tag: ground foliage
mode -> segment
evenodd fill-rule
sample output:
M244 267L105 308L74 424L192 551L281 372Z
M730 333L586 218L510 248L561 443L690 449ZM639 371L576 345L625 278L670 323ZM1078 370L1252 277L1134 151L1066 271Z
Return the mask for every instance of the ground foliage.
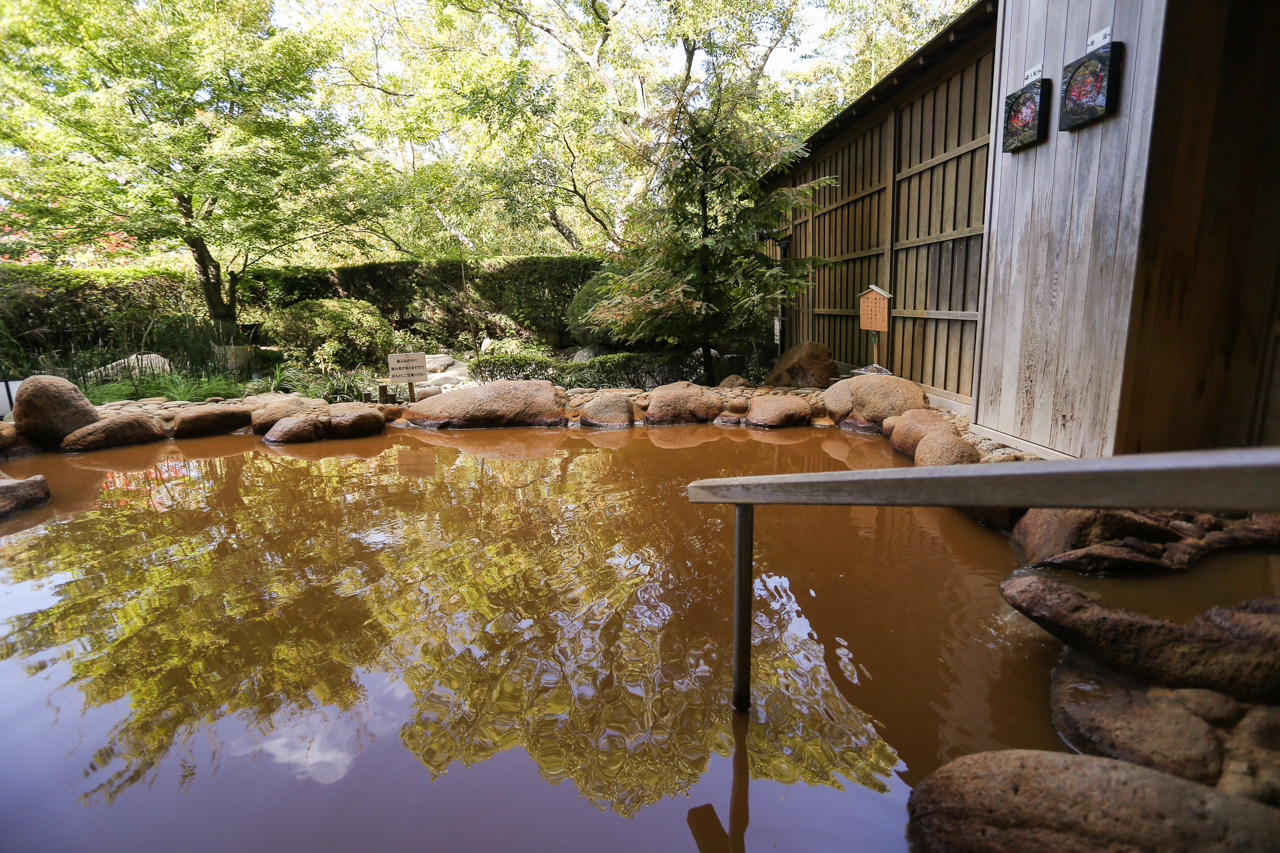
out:
M214 345L227 342L208 318L197 284L189 273L164 269L117 268L81 270L39 265L0 264L0 373L7 377L24 377L33 373L63 371L78 377L95 368L136 353L161 352L183 371L203 373L215 362Z
M532 256L387 262L338 267L331 270L294 268L258 271L246 277L246 298L251 306L287 306L306 299L355 298L372 304L396 329L414 332L424 339L437 341L451 351L470 330L470 322L478 324L481 337L536 337L560 346L569 342L568 308L575 295L600 267L600 260L584 256Z
M567 313L570 300L599 267L599 261L580 255L468 259L464 289L459 261L447 260L379 263L333 268L261 269L248 274L240 285L244 336L258 344L285 345L306 364L355 366L363 349L343 345L340 359L314 359L326 345L329 325L302 326L292 320L291 306L311 300L359 300L374 307L395 334L389 346L398 351L459 352L473 348L472 331L480 339L568 342ZM183 270L134 268L72 269L45 264L0 264L0 374L17 377L39 372L65 372L76 378L93 369L137 353L156 352L169 359L178 371L196 375L221 371L213 347L231 341L210 320L194 275ZM360 310L333 309L361 317ZM272 338L278 329L286 338Z

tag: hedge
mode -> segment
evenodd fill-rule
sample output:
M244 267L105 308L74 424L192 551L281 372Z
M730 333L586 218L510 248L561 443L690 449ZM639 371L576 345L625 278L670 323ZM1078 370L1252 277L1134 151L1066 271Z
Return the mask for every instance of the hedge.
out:
M189 364L202 364L212 358L212 346L217 336L193 276L176 270L142 270L126 268L79 270L42 265L0 264L0 372L13 376L54 365L69 369L90 369L133 353L160 351L173 360Z
M476 337L543 341L559 347L570 344L565 315L575 293L600 268L597 259L573 256L475 259L466 263L467 289L463 292L460 262L452 260L375 263L331 269L291 268L253 270L240 281L241 322L248 331L259 322L266 331L274 327L271 316L281 309L312 300L360 300L373 306L395 331L395 348L452 351L471 349L473 330ZM56 368L73 372L87 370L134 353L158 351L183 369L204 370L218 341L194 276L188 271L123 268L78 270L42 265L0 264L0 372L15 375Z
M353 298L371 303L397 329L453 346L469 337L471 320L479 324L478 334L494 337L535 336L554 346L567 346L570 340L567 316L572 298L600 267L600 260L581 256L532 256L467 260L466 265L467 293L462 291L462 264L457 260L439 260L372 263L326 270L290 268L250 272L242 284L246 304L266 309L286 307L301 301L328 298Z
M647 389L677 381L705 382L702 354L699 350L691 352L636 352L601 355L583 362L574 362L531 353L500 353L482 356L468 363L471 375L478 380L521 379L546 380L566 388L579 387L599 388L604 387ZM737 373L755 383L762 381L771 364L757 352L744 355L717 355L714 359L717 379L721 379Z

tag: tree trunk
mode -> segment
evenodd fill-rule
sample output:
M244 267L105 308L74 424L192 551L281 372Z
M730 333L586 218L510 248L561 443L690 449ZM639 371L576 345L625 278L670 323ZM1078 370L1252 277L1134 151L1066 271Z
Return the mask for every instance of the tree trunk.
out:
M234 332L236 317L234 283L231 290L230 301L223 298L222 275L220 263L213 257L203 238L196 236L184 238L192 254L196 267L197 279L206 303L210 317L221 330Z
M546 219L568 244L573 251L577 251L581 246L581 241L572 228L559 216L558 211L554 208L552 208L544 214Z

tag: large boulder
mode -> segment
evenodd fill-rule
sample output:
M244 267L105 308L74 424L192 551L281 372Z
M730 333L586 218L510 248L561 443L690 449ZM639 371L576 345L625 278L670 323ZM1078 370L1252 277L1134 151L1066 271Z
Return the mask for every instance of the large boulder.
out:
M633 421L633 412L630 398L623 394L606 392L596 396L583 405L580 420L581 426L602 429L616 429L630 427Z
M429 373L435 373L444 372L460 364L457 360L447 353L439 354L427 354L425 361L425 370Z
M253 432L258 435L265 435L280 420L306 411L317 410L322 410L327 407L326 401L301 397L289 397L284 399L273 401L262 407L254 409L251 416Z
M1280 642L1274 633L1280 625L1280 599L1261 599L1232 608L1214 608L1184 625L1096 603L1077 590L1041 576L1031 574L1007 578L1001 585L1002 596L1014 607L1058 639L1112 669L1141 682L1175 688L1202 688L1218 691L1241 701L1280 703Z
M720 382L718 387L723 388L746 388L755 387L748 380L737 374L732 374Z
M0 478L0 520L16 512L36 506L49 500L51 495L49 487L44 476L36 475L22 480Z
M1224 772L1217 784L1218 790L1280 806L1280 707L1259 705L1250 707L1227 737Z
M457 385L468 380L470 376L468 368L466 364L458 362L444 370L433 374L425 383L421 383L418 387L425 389L439 389L445 386Z
M1014 528L1009 543L1025 565L1112 540L1122 540L1128 536L1146 541L1164 543L1179 539L1179 535L1164 525L1127 510L1087 509L1053 509L1035 508L1028 511Z
M452 391L409 406L404 414L413 425L430 428L474 428L528 426L563 426L568 423L564 411L569 398L548 381L522 381L500 380L485 385Z
M1167 691L1150 694L1146 687L1108 670L1076 652L1069 652L1052 674L1050 692L1053 723L1065 741L1084 753L1128 761L1204 784L1215 785L1223 766L1223 746L1213 727Z
M61 377L39 375L30 377L21 383L14 399L13 411L15 430L32 443L47 450L57 449L64 438L79 429L98 421L101 416L76 385Z
M885 418L899 417L909 410L926 408L928 404L927 396L919 386L909 380L890 375L867 374L840 381L823 392L822 400L832 419L843 427L877 432Z
M386 420L384 414L373 406L360 403L342 403L328 406L331 436L335 438L357 438L380 434L385 428Z
M970 755L954 760L928 776L912 791L908 803L908 837L916 853L1138 853L1242 853L1274 849L1280 834L1280 810L1228 794L1152 769L1106 758L1029 750L1007 750Z
M839 367L831 357L831 351L827 346L811 341L805 341L783 353L766 378L764 385L803 388L826 388L830 381L839 376Z
M664 425L711 422L721 413L722 401L718 395L701 386L687 382L677 382L655 388L650 394L645 419L647 425Z
M325 440L329 437L329 424L327 418L320 417L313 413L307 412L280 419L263 437L265 442L272 444L308 443Z
M251 426L253 409L246 406L215 404L210 404L181 409L175 420L173 436L176 439L190 438L225 434Z
M116 379L122 376L153 376L170 373L172 369L170 362L161 355L154 353L144 353L130 356L89 372L85 378L94 382Z
M938 428L925 434L919 441L914 454L914 461L917 466L953 465L958 464L973 464L981 461L981 455L975 447L952 431ZM895 435L902 430L901 422L895 430Z
M1137 517L1146 529L1105 529L1093 539L1110 532L1130 534L1032 561L1027 561L1030 565L1096 575L1158 571L1183 570L1211 551L1230 548L1280 546L1280 513L1256 513L1245 519L1223 519L1206 515L1198 516L1199 520L1210 527L1203 528L1178 519L1161 518L1167 514L1148 511ZM1047 554L1061 545L1052 541L1039 552ZM1023 550L1035 552L1035 543L1021 545ZM1170 542L1169 537L1184 537Z
M64 438L59 449L66 453L74 453L143 444L163 440L166 434L152 417L143 413L135 413L107 418L82 428Z
M803 426L809 425L812 410L811 406L803 399L797 396L785 395L767 395L752 397L745 421L748 426L767 429Z
M929 432L938 428L959 435L954 426L935 410L925 409L912 409L895 418L887 418L886 421L894 421L887 433L890 437L894 449L910 457L914 457L919 442Z

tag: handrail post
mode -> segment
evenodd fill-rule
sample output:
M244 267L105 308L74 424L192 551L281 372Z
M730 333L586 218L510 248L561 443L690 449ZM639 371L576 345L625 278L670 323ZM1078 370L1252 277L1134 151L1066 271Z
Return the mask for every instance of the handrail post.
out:
M738 711L748 711L751 706L751 638L753 589L753 504L737 504L735 522L735 568L733 674L732 707Z

